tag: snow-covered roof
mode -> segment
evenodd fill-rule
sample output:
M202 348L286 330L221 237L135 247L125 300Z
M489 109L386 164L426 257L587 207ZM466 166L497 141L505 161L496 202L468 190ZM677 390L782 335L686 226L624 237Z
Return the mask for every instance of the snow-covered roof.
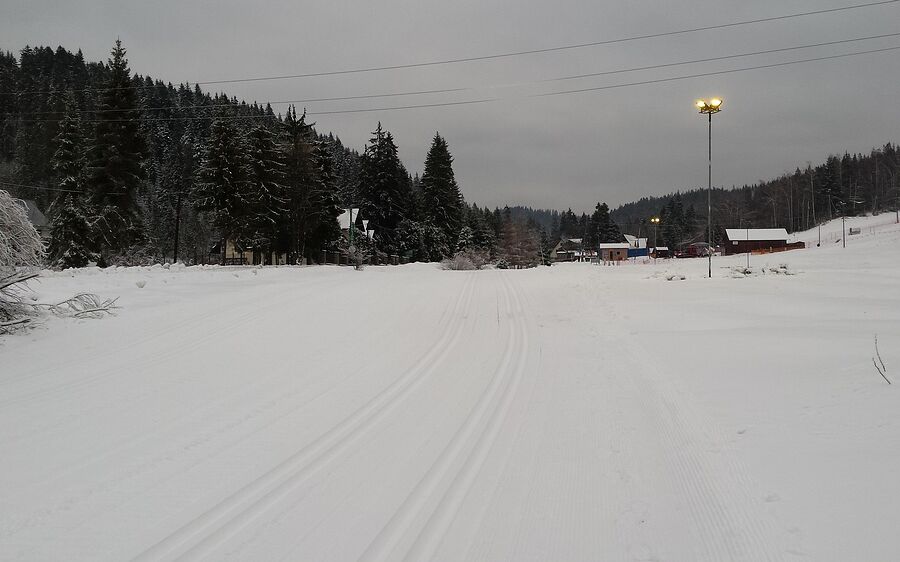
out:
M352 208L350 209L345 209L338 217L339 224L342 230L349 230L350 226L351 218L351 212L352 214L352 220L355 221L358 216L359 212L359 208Z
M572 243L579 244L583 243L581 238L568 238L570 239L566 239L564 240Z
M787 231L783 228L755 229L739 229L726 229L726 236L731 241L763 241L786 240L789 238Z
M626 240L631 248L647 248L647 238L639 238L635 236L627 234L623 234Z
M626 241L622 243L604 243L598 244L598 249L627 249L631 247Z
M662 250L668 251L669 248L665 246L658 246L653 249L657 251Z

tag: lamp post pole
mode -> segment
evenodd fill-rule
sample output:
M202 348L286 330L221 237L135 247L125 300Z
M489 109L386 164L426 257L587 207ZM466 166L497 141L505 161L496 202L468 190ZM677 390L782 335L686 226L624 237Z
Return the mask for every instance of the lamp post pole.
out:
M712 238L711 215L711 138L712 112L708 112L708 117L708 216L708 275L711 279Z
M711 137L712 115L717 112L721 111L722 100L718 98L713 98L709 100L697 100L695 104L700 113L708 115L708 215L708 274L710 279L712 275L711 263L713 248L712 240L713 241L711 221L711 154L712 142Z

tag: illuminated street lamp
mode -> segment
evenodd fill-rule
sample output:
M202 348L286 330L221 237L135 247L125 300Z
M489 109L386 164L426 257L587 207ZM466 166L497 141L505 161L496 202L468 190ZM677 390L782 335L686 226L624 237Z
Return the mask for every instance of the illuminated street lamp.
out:
M709 261L708 272L710 279L711 277L712 239L711 214L711 133L712 115L721 111L722 100L718 98L714 98L707 100L700 99L695 102L695 106L698 110L700 114L708 114L709 143L708 156L708 242L709 246L708 251L708 257Z
M657 228L660 222L660 217L653 217L648 220L654 225L654 239L653 243L654 249L657 245Z

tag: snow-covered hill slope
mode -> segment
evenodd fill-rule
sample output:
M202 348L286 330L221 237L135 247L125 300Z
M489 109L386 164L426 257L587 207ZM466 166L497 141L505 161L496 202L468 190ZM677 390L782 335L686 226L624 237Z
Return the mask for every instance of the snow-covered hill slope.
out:
M51 320L42 328L0 340L0 560L476 560L480 561L609 560L892 560L900 549L900 479L900 226L871 217L871 231L837 244L751 258L747 275L745 255L714 259L714 279L706 279L706 260L661 261L606 267L575 263L526 271L448 272L431 265L366 268L137 268L50 273L33 290L46 302L84 290L121 298L119 315L101 320ZM876 333L882 360L896 385L887 385L872 365Z

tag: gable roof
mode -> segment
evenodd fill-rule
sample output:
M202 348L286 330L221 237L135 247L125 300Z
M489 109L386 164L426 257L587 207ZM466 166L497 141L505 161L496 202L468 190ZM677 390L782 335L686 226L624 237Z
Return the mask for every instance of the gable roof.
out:
M624 234L625 239L629 244L631 248L637 248L639 249L646 248L648 239L646 238L639 238L635 236L628 234Z
M782 228L758 229L726 229L726 235L729 241L786 241L789 237L786 229Z

